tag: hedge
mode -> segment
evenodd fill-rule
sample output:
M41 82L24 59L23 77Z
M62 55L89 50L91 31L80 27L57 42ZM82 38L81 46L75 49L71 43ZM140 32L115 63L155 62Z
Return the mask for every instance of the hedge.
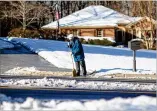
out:
M15 28L11 30L8 34L8 36L22 37L25 38L25 37L28 38L38 38L40 35L39 31L35 29L34 30L28 29L23 30L22 28Z
M106 39L101 40L97 39L93 40L94 39L89 39L86 41L85 39L81 38L80 39L81 43L86 44L97 45L110 46L115 46L115 43L112 42Z

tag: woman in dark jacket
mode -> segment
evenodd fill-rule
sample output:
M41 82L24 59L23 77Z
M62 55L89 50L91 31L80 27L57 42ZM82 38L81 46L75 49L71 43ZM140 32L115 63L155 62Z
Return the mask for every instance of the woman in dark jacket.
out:
M82 72L84 77L85 75L86 77L86 72L87 74L86 69L85 61L84 58L85 60L84 52L81 42L80 42L78 37L74 37L73 34L70 34L70 36L69 34L67 38L71 41L68 43L68 47L71 48L73 57L74 57L75 64L76 66L76 70L77 76L80 76L80 67L81 65Z

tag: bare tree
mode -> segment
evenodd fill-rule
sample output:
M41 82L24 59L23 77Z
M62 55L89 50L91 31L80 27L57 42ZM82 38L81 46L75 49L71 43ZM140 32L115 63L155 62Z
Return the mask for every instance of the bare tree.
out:
M156 38L155 33L156 28L155 24L156 24L154 20L152 19L155 18L156 20L156 2L154 1L133 1L132 4L132 12L133 16L138 16L145 17L146 15L146 20L147 20L145 24L144 22L142 26L140 23L140 25L143 30L142 31L141 29L143 38L146 48L148 49L152 49L155 43L155 36ZM139 26L134 27L137 29L138 27Z
M12 1L10 2L11 10L7 10L3 11L3 13L4 15L9 17L14 18L22 25L24 31L26 28L26 27L35 22L39 20L39 18L43 17L47 12L48 14L48 10L47 7L42 6L44 5L38 4L31 4L31 3L27 1L22 0L20 1Z

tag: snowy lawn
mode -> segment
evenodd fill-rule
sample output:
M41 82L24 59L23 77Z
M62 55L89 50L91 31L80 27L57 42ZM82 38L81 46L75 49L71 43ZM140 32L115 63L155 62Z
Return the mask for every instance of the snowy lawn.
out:
M0 49L10 48L14 48L14 45L10 43L3 40L4 39L1 40L0 38Z
M155 74L156 72L156 52L151 50L138 50L137 53L137 60L136 58L137 66L137 72L133 72L132 70L133 62L132 52L130 49L126 48L121 48L109 47L101 46L87 45L83 45L84 50L85 54L85 59L88 73L89 72L95 70L99 73L94 76L97 77L109 74L115 74L119 73L126 74ZM8 38L8 40L13 41L19 42L24 45L26 46L51 63L60 68L65 68L72 69L72 62L70 54L70 51L67 46L67 42L49 40L33 39L12 38Z
M35 99L31 97L29 97L25 100L24 100L21 98L16 98L14 99L3 94L0 94L0 109L3 110L91 110L97 110L110 111L108 110L116 111L114 110L121 111L155 111L156 109L156 98L151 97L147 96L141 96L133 98L122 98L118 97L110 100L101 99L97 100L87 100L83 101L75 100L43 100Z

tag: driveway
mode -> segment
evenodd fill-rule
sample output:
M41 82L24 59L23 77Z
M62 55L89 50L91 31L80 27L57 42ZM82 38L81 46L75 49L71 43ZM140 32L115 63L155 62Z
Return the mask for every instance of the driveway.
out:
M0 73L3 74L4 72L17 67L36 67L37 70L44 71L51 71L55 72L58 71L63 72L61 71L67 72L71 72L71 69L68 69L58 68L52 64L45 60L41 57L36 54L33 53L22 47L18 47L20 48L10 49L5 49L1 51L0 58Z

